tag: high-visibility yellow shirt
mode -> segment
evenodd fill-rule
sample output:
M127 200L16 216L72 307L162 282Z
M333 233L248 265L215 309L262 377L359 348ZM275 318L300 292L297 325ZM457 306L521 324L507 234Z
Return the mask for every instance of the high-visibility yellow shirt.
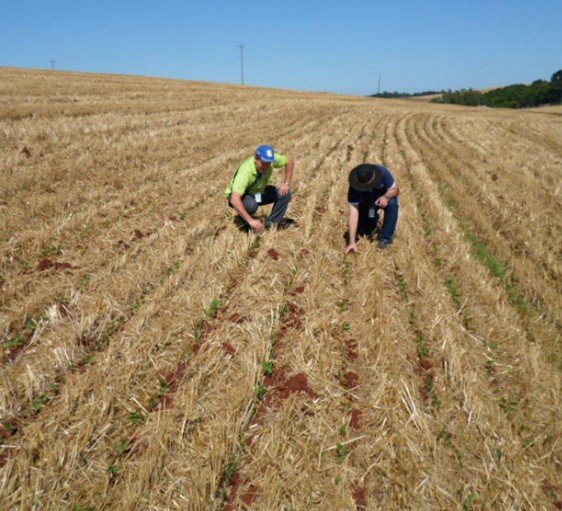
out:
M238 192L241 196L247 193L252 194L263 192L271 177L274 168L281 168L286 166L288 162L288 158L284 155L280 154L275 154L274 160L265 173L261 174L256 167L254 156L252 156L241 163L237 169L229 185L225 191L225 196L230 197L233 192Z

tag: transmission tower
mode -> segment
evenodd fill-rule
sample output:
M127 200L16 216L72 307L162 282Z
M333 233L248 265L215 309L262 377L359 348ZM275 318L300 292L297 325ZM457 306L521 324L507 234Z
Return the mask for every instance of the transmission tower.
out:
M244 46L245 45L241 44L237 46L240 48L240 55L241 75L241 84L244 85L244 63L243 59L244 55Z

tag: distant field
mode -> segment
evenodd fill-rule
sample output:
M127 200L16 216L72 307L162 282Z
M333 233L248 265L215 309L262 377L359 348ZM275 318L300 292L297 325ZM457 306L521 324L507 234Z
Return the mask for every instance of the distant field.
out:
M366 509L560 509L561 503L561 354L562 119L547 109L514 112L169 80L0 68L0 250L0 510L257 509L331 510ZM258 236L239 233L222 194L238 163L264 142L297 159L290 214L298 226ZM358 254L345 258L347 170L364 161L384 163L399 183L401 213L395 242L386 252L361 239Z

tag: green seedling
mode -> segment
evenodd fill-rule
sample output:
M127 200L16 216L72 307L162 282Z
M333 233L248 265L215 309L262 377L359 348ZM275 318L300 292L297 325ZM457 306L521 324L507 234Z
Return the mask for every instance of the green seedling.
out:
M22 335L18 335L6 341L6 346L8 350L9 350L18 346L23 346L26 342L26 337Z
M182 210L179 215L179 219L183 221L186 220L188 212L186 210Z
M212 318L216 318L220 309L222 305L221 301L219 299L216 299L212 300L211 304L208 310L205 311L206 315Z
M94 507L92 506L76 503L71 507L72 511L94 511Z
M227 466L225 475L225 479L228 486L232 484L234 477L235 474L237 470L237 462L236 460L232 460Z
M432 393L431 396L431 406L437 410L441 409L442 405L441 399L434 393Z
M345 321L342 326L342 328L345 332L346 331L350 330L351 326L349 321Z
M129 419L131 423L131 424L136 425L142 424L144 422L145 418L139 406L138 408L138 405L134 412L130 412L129 415Z
M486 361L486 369L488 376L492 376L494 371L494 360L490 359Z
M341 312L345 312L347 309L348 311L349 304L348 300L344 299L339 302L338 303L339 311Z
M452 279L448 277L446 278L445 279L445 283L447 287L452 298L456 308L459 309L461 308L461 296L462 296L456 284L453 279Z
M501 397L500 402L500 407L504 412L504 413L508 416L515 411L517 404L518 404L516 400L512 400L504 397Z
M48 397L47 394L42 394L36 398L32 401L32 409L34 413L39 413L48 401Z
M336 450L337 456L336 458L339 463L343 462L349 451L348 450L347 446L339 442L336 446Z
M471 492L463 499L462 506L463 510L466 511L471 511L473 508L472 504L475 498L476 498L476 494L472 492Z
M263 374L268 377L272 375L273 371L273 361L269 360L270 361L266 361L262 362Z
M342 438L347 436L347 426L345 425L343 425L340 427L339 434Z
M258 400L261 400L267 391L267 387L265 385L261 384L260 384L256 386L255 391L255 395Z
M451 442L452 436L448 431L448 429L447 425L443 425L439 432L437 436L438 441L439 441L443 442L445 446L450 446Z
M61 253L61 246L59 245L57 246L53 246L47 247L40 252L36 258L40 260L50 256L57 255Z
M170 276L176 272L180 267L180 262L175 262L169 267L165 270L167 275Z
M119 472L119 468L118 466L114 464L110 464L107 468L106 471L108 474L110 478L112 478Z
M426 340L421 333L416 337L417 353L419 358L423 358L428 356L429 354L429 350L426 344Z

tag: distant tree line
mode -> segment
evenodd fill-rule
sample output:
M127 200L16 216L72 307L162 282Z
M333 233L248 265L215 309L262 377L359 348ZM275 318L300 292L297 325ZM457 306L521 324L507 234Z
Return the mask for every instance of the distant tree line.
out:
M413 97L431 95L440 94L444 91L426 91L415 93L409 94L411 93L394 92L390 92L384 91L384 92L376 94L369 95L368 97L381 98L394 98Z
M558 104L562 103L562 69L553 74L550 81L542 80L536 80L531 85L519 84L512 85L496 89L483 93L469 89L462 89L458 91L443 91L440 97L433 98L430 102L439 103L446 103L462 105L513 108L519 108L532 107L549 104Z

